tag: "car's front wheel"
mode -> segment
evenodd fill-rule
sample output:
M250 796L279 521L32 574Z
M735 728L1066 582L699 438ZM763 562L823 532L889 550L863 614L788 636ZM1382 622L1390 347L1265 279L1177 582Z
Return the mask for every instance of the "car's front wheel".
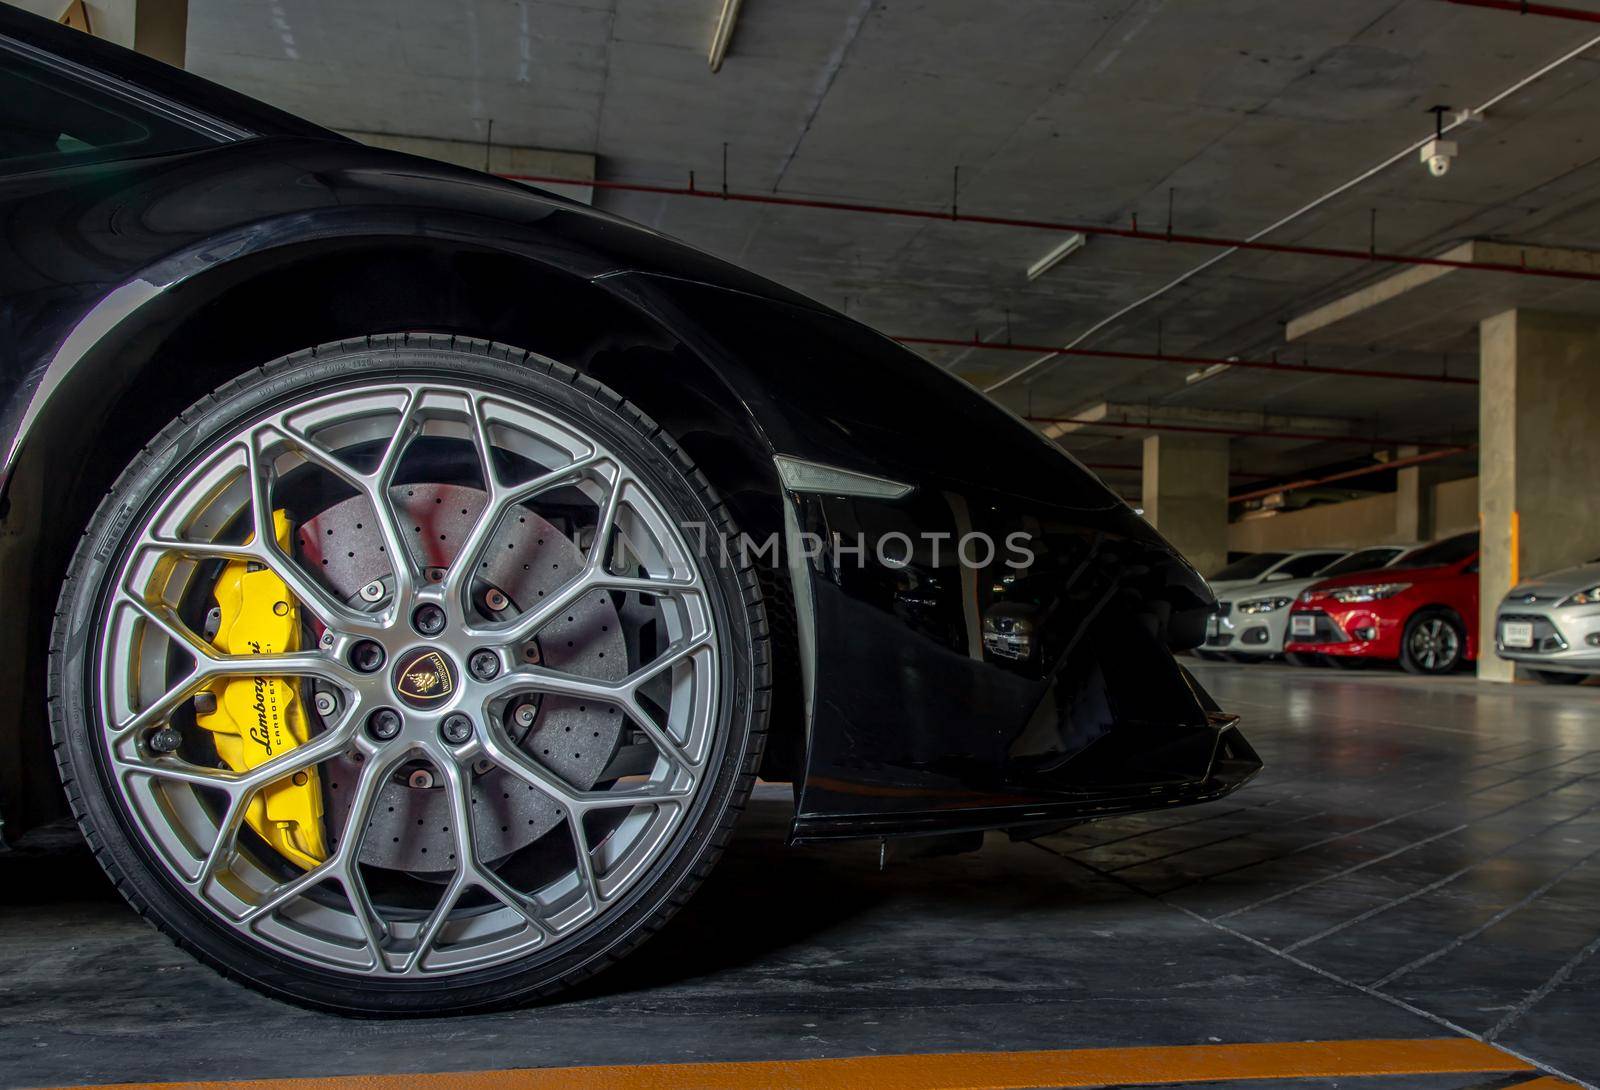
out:
M1438 675L1450 673L1458 668L1464 660L1466 641L1466 631L1454 614L1445 609L1423 609L1415 613L1407 622L1402 637L1400 662L1405 670L1415 674Z
M226 385L174 420L125 471L88 528L65 583L52 650L53 729L67 794L97 856L132 903L181 944L226 973L278 996L353 1013L420 1013L493 1007L548 994L614 961L662 924L709 870L750 790L764 733L768 679L766 623L755 573L719 542L734 531L726 510L675 442L628 402L557 364L500 345L400 334L324 347L287 358Z

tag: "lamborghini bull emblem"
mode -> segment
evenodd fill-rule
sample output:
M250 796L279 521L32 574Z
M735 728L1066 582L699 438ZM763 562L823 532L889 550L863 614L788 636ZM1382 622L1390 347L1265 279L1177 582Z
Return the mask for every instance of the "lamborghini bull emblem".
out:
M447 698L453 693L455 686L454 672L448 660L439 651L425 650L403 659L396 671L395 688L401 697L414 704L428 704Z

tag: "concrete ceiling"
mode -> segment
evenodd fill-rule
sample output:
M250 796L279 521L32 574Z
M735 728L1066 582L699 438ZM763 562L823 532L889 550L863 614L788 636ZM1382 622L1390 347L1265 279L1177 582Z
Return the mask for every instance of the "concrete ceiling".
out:
M600 179L719 184L725 142L732 188L932 208L948 206L957 165L962 210L1099 224L1165 227L1170 193L1179 232L1247 236L1342 185L1428 133L1431 105L1476 106L1584 43L1595 26L1417 0L1010 0L745 0L725 66L711 74L705 54L722 0L280 0L255 5L190 0L189 63L192 70L335 128L468 140L506 143L595 154ZM1062 239L1050 232L603 192L598 203L750 267L895 335L972 338L1061 344L1217 255L1195 246L1098 238L1036 282L1024 270ZM1536 80L1458 133L1462 158L1439 180L1410 157L1271 234L1272 241L1367 249L1375 209L1379 249L1429 255L1470 237L1536 245L1600 248L1600 134L1600 47ZM1093 335L1087 345L1137 351L1168 352L1295 361L1464 375L1476 372L1475 344L1285 344L1284 323L1393 269L1303 256L1236 253ZM1064 358L995 395L1021 412L1060 417L1102 402L1349 418L1361 434L1470 441L1477 425L1474 387L1234 370L1190 387L1180 366ZM1293 473L1362 453L1350 445L1239 439L1233 461L1242 474ZM932 360L983 386L1032 360L1027 354L930 348ZM1093 463L1136 464L1137 433L1108 440L1069 435L1062 441ZM1108 474L1136 495L1137 474Z

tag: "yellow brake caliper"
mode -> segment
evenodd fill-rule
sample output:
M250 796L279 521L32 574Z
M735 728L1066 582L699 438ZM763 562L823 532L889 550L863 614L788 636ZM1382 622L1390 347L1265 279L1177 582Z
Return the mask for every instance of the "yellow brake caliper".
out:
M213 733L218 756L234 771L245 772L308 741L310 726L296 679L277 676L231 678L214 684L209 690L216 698L214 711L197 714L197 724ZM221 622L212 643L221 653L270 655L298 651L300 632L298 608L285 583L270 569L234 560L226 565L214 591ZM315 768L294 773L263 788L251 798L245 817L248 824L282 856L306 870L326 859L322 793ZM275 537L286 553L290 546L291 527L286 512L276 511L273 516Z

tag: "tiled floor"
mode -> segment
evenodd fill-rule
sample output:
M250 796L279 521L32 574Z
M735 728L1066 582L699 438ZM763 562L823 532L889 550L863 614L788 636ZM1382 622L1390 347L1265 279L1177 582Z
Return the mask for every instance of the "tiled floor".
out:
M788 803L785 789L764 788L741 837L687 912L625 965L560 1004L490 1016L413 1022L348 1021L286 1007L225 983L172 948L118 902L84 855L0 859L0 1081L13 1085L127 1080L453 1070L585 1064L828 1057L892 1053L1477 1035L1591 1085L1600 1073L1600 817L1600 687L1554 689L1285 668L1199 665L1195 670L1224 706L1240 714L1268 769L1237 796L1210 806L1108 821L1021 845L994 835L980 854L879 864L875 844L789 851L778 842ZM1476 1075L1364 1080L1371 1087L1501 1088L1518 1078Z

